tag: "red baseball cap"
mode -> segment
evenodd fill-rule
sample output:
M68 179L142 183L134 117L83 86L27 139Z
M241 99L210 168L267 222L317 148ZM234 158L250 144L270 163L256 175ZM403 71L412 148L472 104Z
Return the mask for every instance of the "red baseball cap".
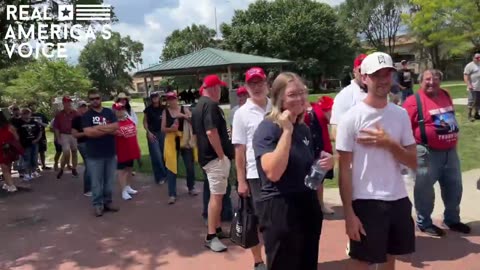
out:
M165 98L168 100L175 99L177 99L177 94L175 92L171 91L172 92L169 92L165 94Z
M65 96L62 98L62 102L65 103L72 102L72 100L69 96Z
M205 77L203 83L203 88L208 88L213 87L219 85L223 86L227 86L227 84L220 79L217 75L209 75Z
M328 96L321 96L323 97L319 98L318 103L322 111L330 111L332 109L334 101L334 99Z
M265 73L263 69L258 67L253 67L246 71L245 76L245 81L248 83L251 79L255 78L266 79L266 77Z
M119 111L120 110L124 110L125 108L125 107L122 103L116 102L118 103L114 103L112 106L112 109L115 110Z
M359 67L362 63L362 61L368 56L365 54L361 54L357 56L354 61L354 68L355 68Z
M246 88L247 87L242 86L238 88L236 92L237 96L239 96L243 95L248 94L248 92Z

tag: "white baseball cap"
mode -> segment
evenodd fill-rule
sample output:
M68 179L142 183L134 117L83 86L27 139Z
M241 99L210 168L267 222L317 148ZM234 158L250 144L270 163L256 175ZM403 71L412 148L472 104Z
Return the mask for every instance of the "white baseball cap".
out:
M375 52L371 54L370 54L362 61L361 68L361 73L369 75L372 74L381 69L387 68L389 69L396 70L393 64L393 61L390 55L387 54L382 52Z

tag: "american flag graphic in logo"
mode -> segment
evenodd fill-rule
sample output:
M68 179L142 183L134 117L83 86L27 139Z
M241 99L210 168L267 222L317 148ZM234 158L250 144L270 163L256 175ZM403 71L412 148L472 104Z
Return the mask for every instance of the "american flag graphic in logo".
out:
M76 20L79 21L104 21L111 20L111 16L112 10L111 5L101 4L80 4L75 6L75 12Z

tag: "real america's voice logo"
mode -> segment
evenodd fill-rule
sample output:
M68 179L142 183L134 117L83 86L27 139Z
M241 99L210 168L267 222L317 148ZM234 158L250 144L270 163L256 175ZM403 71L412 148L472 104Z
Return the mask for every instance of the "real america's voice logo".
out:
M5 42L5 48L9 58L15 53L24 58L38 58L42 56L49 58L67 58L66 43L59 43L55 44L47 41L73 38L77 40L84 38L87 39L93 39L97 38L96 31L100 33L99 37L106 39L110 39L112 30L110 23L112 16L112 9L110 5L102 4L94 4L86 5L58 5L58 12L55 18L51 17L50 7L46 5L31 6L29 5L6 5L6 20L10 23L3 39L12 42ZM103 21L100 26L96 27L94 22ZM52 23L38 23L38 21L52 21ZM32 23L27 25L21 23L28 21ZM18 44L18 40L25 42Z

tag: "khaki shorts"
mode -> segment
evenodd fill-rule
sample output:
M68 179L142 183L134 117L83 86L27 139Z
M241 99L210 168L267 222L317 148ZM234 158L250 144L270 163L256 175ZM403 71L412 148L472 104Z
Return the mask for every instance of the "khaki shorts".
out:
M60 136L59 143L62 147L62 152L76 151L78 147L77 144L77 139L70 134L61 134Z
M231 164L229 159L226 156L223 160L215 159L206 164L203 168L207 176L208 181L209 185L210 193L216 195L222 195L226 194L230 169Z

